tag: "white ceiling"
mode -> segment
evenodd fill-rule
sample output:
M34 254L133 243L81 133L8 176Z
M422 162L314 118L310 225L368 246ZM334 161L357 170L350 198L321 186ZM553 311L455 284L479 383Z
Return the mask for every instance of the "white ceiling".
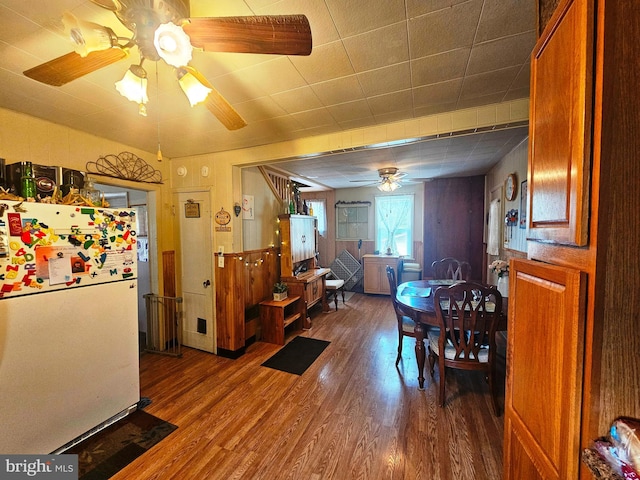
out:
M48 1L0 0L0 106L104 137L154 153L160 140L164 155L171 158L242 148L325 134L528 97L530 53L535 42L535 0L278 0L191 0L191 17L243 15L305 14L310 21L314 49L309 57L194 52L193 63L248 122L247 128L229 132L203 106L190 107L171 70L164 62L144 64L150 76L148 117L138 115L138 106L122 97L114 88L130 64L140 61L135 48L129 58L60 87L47 86L23 76L23 71L73 50L64 34L61 18L66 9L82 19L106 25L122 36L129 34L112 13L87 0L52 0ZM281 165L292 172L335 188L354 185L350 180L376 177L376 168L395 165L415 179L484 173L527 135L527 128L522 127L413 143L390 149L366 149Z

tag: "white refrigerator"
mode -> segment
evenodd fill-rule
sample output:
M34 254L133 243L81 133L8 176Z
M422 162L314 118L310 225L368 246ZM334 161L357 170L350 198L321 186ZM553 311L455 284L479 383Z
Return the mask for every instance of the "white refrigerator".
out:
M127 411L140 400L138 350L135 210L0 201L0 454L49 454L114 417Z

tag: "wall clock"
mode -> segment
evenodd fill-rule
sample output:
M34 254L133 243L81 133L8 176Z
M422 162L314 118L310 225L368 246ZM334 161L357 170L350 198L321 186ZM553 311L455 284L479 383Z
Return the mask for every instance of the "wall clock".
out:
M509 174L505 182L505 196L507 201L512 201L516 198L517 190L517 182L516 173L511 173L513 174Z

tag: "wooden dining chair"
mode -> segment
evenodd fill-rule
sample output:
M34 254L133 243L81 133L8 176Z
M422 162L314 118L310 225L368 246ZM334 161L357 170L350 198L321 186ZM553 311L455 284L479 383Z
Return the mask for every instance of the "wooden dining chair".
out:
M502 296L495 287L472 282L462 282L448 287L441 287L436 290L434 296L434 305L439 327L438 331L427 332L430 372L433 378L435 361L438 360L439 382L439 404L444 407L445 399L445 367L468 370L483 370L489 385L495 415L499 417L495 381L495 370L496 346L495 335L502 309Z
M465 261L460 261L451 257L447 257L439 260L434 261L431 266L434 279L441 279L462 280L469 281L471 278L471 265Z
M398 352L395 364L398 365L400 361L402 353L403 341L404 336L415 338L414 330L415 328L415 321L403 313L400 309L396 298L397 290L397 282L394 268L390 266L386 266L386 272L389 283L390 290L390 294L397 320L398 336L399 343L398 346Z

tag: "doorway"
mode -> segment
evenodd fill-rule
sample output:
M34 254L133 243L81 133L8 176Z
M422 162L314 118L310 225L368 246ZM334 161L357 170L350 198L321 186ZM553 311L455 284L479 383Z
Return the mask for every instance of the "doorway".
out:
M181 281L183 302L183 345L213 353L217 353L215 326L213 319L213 297L214 287L213 283L212 250L211 246L212 234L210 195L209 191L193 191L178 193L178 208L179 212Z
M137 273L138 295L137 308L138 314L139 349L141 353L146 347L147 320L144 294L152 293L150 251L155 251L156 239L151 237L148 228L148 218L149 196L147 191L104 184L94 183L94 186L103 193L111 208L136 208L138 217L137 236Z

